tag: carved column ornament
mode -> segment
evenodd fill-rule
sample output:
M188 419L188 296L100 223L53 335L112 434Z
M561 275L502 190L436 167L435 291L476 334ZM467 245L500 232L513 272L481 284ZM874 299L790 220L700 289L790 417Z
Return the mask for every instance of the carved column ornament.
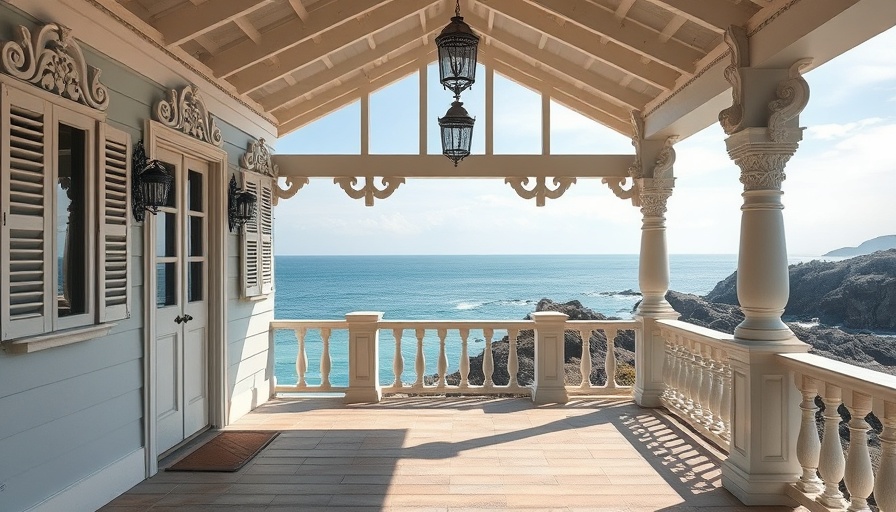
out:
M279 172L278 166L272 162L271 153L267 146L264 137L255 141L249 142L247 152L243 154L240 160L241 165L244 169L267 176L273 177L277 177Z
M768 107L771 112L768 123L768 135L770 141L779 142L786 142L792 139L794 130L801 131L802 129L797 126L791 127L786 126L790 121L796 119L808 103L810 94L809 85L802 76L802 70L811 65L812 59L797 60L789 69L788 78L780 82L776 90L776 99L769 103Z
M675 178L644 178L637 181L641 211L644 217L663 217L667 210L667 201L672 194Z
M747 33L744 27L731 25L724 34L724 40L729 48L731 56L731 63L724 71L725 78L732 86L732 106L721 111L719 115L719 121L726 134L730 135L740 130L743 126L745 115L744 109L743 84L744 80L743 69L750 66L749 47Z
M223 145L223 137L212 116L208 111L198 89L191 85L187 85L179 92L175 89L169 90L168 99L160 100L156 105L154 111L158 121L185 134L218 147Z
M19 79L36 85L47 91L83 104L103 112L108 108L109 97L107 88L99 80L102 71L87 64L79 45L71 35L71 30L55 22L44 25L34 36L25 26L17 26L18 41L4 41L0 47L0 71Z
M644 120L639 110L631 110L631 122L633 130L632 140L632 144L635 149L635 160L629 168L629 175L634 179L638 179L643 177L643 167L641 158L642 150L641 143L643 139L644 128Z
M644 121L640 111L634 109L631 113L632 133L632 144L636 152L635 159L629 169L629 177L603 178L602 182L620 199L630 199L635 207L647 207L647 211L652 212L661 210L660 216L666 211L665 204L668 194L662 200L656 199L655 191L644 189L645 183L652 187L661 180L668 185L669 193L674 182L673 173L673 168L676 157L674 145L678 140L678 135L669 136L663 141L644 139ZM632 183L628 188L624 188L630 177ZM653 165L649 167L651 158L654 154ZM646 198L650 205L643 203Z
M536 199L536 207L544 207L546 199L557 199L563 195L571 185L576 183L576 178L572 177L554 177L552 181L555 188L553 189L548 188L545 177L540 176L535 178L535 182L531 189L525 188L530 184L531 179L527 177L520 177L506 178L505 183L509 184L518 195L524 199Z
M359 189L353 188L358 182L358 178L354 177L340 177L334 178L334 183L338 185L345 191L347 195L353 199L359 199L363 198L366 206L370 207L374 205L374 199L387 199L400 185L405 183L405 179L396 177L381 177L383 188L378 189L372 176L364 177L365 182L364 186Z

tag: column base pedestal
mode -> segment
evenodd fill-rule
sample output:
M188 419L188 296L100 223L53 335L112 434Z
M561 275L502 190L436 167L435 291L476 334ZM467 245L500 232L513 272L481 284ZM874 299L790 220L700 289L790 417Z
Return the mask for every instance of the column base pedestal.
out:
M775 474L747 475L728 461L722 461L722 485L745 505L750 506L772 505L789 506L793 507L798 504L786 494L788 486L798 479L798 475L790 474Z
M532 399L535 404L566 404L569 400L565 387L561 388L545 388L534 388L532 392Z
M379 389L372 389L369 388L365 389L349 389L345 391L344 404L367 403L377 403L381 401L382 397L382 391Z

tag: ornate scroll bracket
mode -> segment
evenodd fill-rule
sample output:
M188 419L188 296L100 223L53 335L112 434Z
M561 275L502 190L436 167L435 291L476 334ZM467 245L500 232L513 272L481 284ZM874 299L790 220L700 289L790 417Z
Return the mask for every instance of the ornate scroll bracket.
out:
M535 182L531 190L525 187L530 184L531 180L529 177L509 177L505 179L505 183L509 184L518 195L524 199L536 199L536 207L544 207L546 199L558 199L568 190L571 185L576 183L576 178L572 177L554 177L552 181L555 188L551 190L546 184L546 178L542 176L535 178Z
M768 138L774 142L786 142L789 138L791 130L786 127L787 122L798 116L806 106L809 100L810 92L808 83L802 76L802 70L812 64L811 58L797 60L790 68L788 78L780 82L776 90L777 99L769 103L770 115L768 125Z
M99 80L102 71L87 64L79 45L71 35L71 30L57 23L50 23L43 26L33 37L30 31L24 26L18 26L18 41L5 41L0 48L0 70L16 78L36 85L47 91L83 104L104 112L109 106L109 96L107 88Z
M278 176L279 170L278 166L272 162L271 153L266 144L264 138L248 143L247 152L243 154L240 160L241 165L244 169L264 175L274 177Z
M625 183L630 178L620 177L618 178L603 178L602 183L607 185L614 194L619 198L624 200L631 199L632 205L637 207L640 206L640 198L637 181L633 180L631 186L627 189L623 188Z
M744 27L731 25L724 34L724 40L730 50L731 56L731 63L724 71L725 78L732 86L732 106L721 111L719 115L719 121L726 134L730 135L740 130L744 122L743 85L742 69L750 66L748 35Z
M156 105L154 111L158 121L197 139L219 147L223 145L223 137L212 116L208 111L198 89L191 85L187 85L179 92L175 89L169 90L168 99L160 100Z
M632 144L635 149L635 160L629 168L629 175L634 179L638 179L643 177L643 167L641 158L642 148L641 143L644 137L644 120L639 110L631 110L631 122L633 130Z
M358 182L358 178L354 177L340 177L334 178L334 183L338 185L345 191L347 195L353 199L359 199L364 198L365 202L365 206L371 207L374 203L374 199L385 199L392 195L400 185L405 183L405 179L396 177L381 177L383 188L378 189L372 176L364 177L365 185L359 189L353 188Z
M665 179L672 178L673 166L676 159L676 153L673 146L678 140L678 136L676 135L667 138L661 151L656 159L652 174L653 178L658 179Z
M311 181L307 178L303 178L290 176L285 178L287 189L280 188L279 183L275 182L273 198L273 204L276 206L281 198L286 199L292 198L302 188Z

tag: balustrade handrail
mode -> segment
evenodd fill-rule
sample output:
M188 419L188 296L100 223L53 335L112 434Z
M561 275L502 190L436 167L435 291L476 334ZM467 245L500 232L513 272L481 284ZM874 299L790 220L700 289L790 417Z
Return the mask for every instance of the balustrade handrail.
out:
M734 335L679 320L660 320L656 323L661 326L661 329L665 329L679 335L684 339L702 344L717 349L722 350L729 354L741 354L746 355L749 351L734 341Z
M785 365L798 373L841 388L862 392L873 397L896 403L896 376L844 362L834 360L820 355L807 353L787 353L777 355L783 360Z
M296 319L284 319L280 320L275 320L270 322L270 330L283 329L293 329L298 327L313 328L346 329L348 328L348 322L344 320L314 320L304 319L300 320Z

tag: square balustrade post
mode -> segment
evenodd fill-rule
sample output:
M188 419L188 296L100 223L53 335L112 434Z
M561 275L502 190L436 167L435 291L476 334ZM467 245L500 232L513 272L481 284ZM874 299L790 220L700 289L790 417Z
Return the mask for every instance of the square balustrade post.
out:
M556 403L568 403L568 397L565 385L565 322L569 318L567 314L551 311L531 313L531 317L535 323L535 366L535 380L531 397L536 404Z
M345 315L349 330L349 386L345 394L344 403L374 403L381 401L382 393L379 378L379 322L383 316L383 312L353 312Z

